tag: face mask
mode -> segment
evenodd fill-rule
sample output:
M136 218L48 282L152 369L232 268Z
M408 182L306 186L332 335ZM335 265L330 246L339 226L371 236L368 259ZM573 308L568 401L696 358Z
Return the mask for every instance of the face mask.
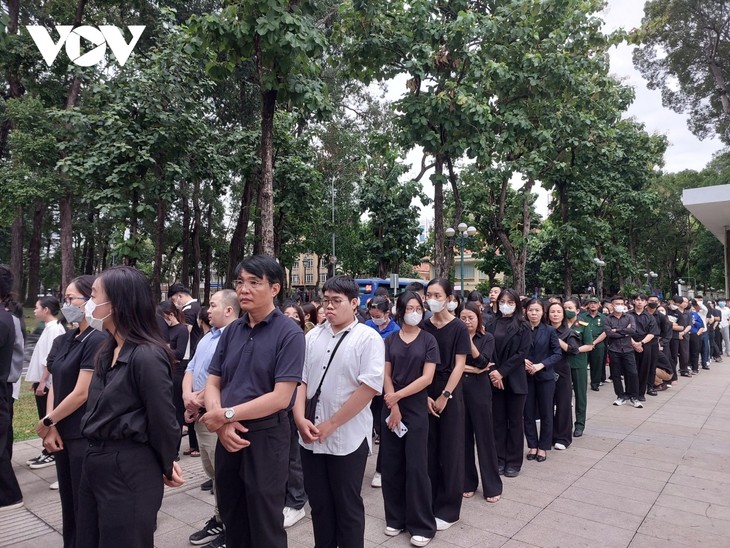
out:
M510 315L514 313L516 309L516 305L500 304L499 305L499 309L503 316L504 315Z
M571 310L565 310L564 312L567 319L572 319L576 317L576 312Z
M447 303L446 307L448 311L453 312L458 307L458 303L454 301L452 301Z
M380 326L384 325L387 321L387 318L383 317L384 318L371 318L371 319L376 326Z
M626 307L622 305L618 305L614 306L614 311L617 313L622 314L626 312Z
M89 300L86 304L85 316L88 324L94 329L98 331L103 331L103 321L111 315L111 312L103 318L97 318L93 317L93 313L96 307L104 305L109 303L109 301L102 303L97 305L93 300Z
M659 305L657 304L659 303L654 303L652 302L647 304L647 307L653 310L657 309Z
M393 305L391 309L391 315L395 316L396 312L396 305Z
M434 314L438 313L442 311L444 307L444 302L433 299L429 299L431 300L427 300L427 305L428 303L429 308Z
M423 318L423 314L416 312L412 312L404 314L404 322L408 325L412 326L416 326L420 324Z
M672 304L670 304L670 309L672 310L676 310L679 308L676 305Z
M67 322L72 323L79 323L84 317L84 310L81 309L73 305L68 303L64 303L61 310L62 313Z
M718 304L718 305L720 308L724 308L726 306L726 302L722 301L721 300Z

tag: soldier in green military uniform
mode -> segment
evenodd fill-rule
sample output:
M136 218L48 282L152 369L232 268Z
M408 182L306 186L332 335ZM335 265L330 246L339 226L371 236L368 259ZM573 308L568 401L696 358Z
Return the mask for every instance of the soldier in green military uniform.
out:
M579 353L568 355L568 362L570 366L572 383L575 400L575 416L573 437L581 437L585 428L587 405L588 359L588 355L593 349L593 335L588 323L578 318L579 301L573 297L565 301L564 305L565 315L570 329L578 335L579 347Z
M605 346L604 341L606 337L604 330L605 316L600 311L600 302L597 297L593 296L587 299L587 311L580 314L579 317L580 321L587 323L593 339L593 343L594 347L588 356L590 367L590 379L591 389L595 391L599 391L599 387L605 380Z

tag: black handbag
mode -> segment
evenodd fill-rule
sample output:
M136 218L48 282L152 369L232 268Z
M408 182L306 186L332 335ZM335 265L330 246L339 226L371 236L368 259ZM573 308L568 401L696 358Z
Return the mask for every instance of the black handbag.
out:
M328 363L315 393L312 398L307 398L305 402L305 411L304 413L305 419L314 424L315 418L316 408L321 392L322 385L337 350L344 339L351 330L346 330L339 340L330 356Z

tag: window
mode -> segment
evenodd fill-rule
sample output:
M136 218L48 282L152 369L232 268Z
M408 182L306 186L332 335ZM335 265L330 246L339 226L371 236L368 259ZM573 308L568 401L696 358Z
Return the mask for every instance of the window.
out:
M295 260L293 265L293 269L299 269L299 259Z
M293 274L292 277L292 285L297 285L300 283L299 280L299 275L297 274Z
M322 267L323 268L327 266L326 261L324 257L320 258L320 263L319 261L320 267Z
M305 258L303 262L304 263L304 267L309 269L313 268L313 259L309 258Z
M308 273L306 274L305 275L305 284L309 285L313 283L313 274L309 273Z
M324 283L326 281L327 277L327 273L325 272L320 272L319 279L320 283Z

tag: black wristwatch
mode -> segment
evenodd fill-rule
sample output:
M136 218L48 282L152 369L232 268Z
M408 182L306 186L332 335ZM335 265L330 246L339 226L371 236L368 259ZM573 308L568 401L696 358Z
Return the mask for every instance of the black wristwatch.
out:
M42 419L44 426L49 427L53 426L54 424L54 422L52 418L49 417L51 416L47 416Z
M452 399L453 396L452 395L450 391L444 390L442 393L443 396L448 399Z

